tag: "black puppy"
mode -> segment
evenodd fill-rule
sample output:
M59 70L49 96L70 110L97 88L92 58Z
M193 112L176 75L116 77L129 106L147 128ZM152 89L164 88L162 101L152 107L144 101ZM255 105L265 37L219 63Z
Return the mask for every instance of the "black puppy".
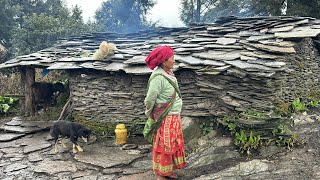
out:
M57 152L58 154L58 148L57 146L59 135L61 135L63 139L64 137L69 138L73 144L73 153L77 153L77 150L81 152L83 151L83 150L77 142L77 141L79 137L83 139L86 143L87 141L88 143L89 137L91 134L91 130L84 126L80 124L74 122L64 121L57 121L53 126L51 130L50 131L50 135L54 138L55 144L54 150L56 154ZM61 144L64 146L62 147L66 147L62 140L61 138Z

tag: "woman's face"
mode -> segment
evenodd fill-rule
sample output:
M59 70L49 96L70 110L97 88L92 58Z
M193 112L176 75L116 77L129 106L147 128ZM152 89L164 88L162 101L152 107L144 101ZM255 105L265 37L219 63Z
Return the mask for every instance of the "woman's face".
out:
M171 57L167 60L163 62L163 64L166 68L171 69L173 69L174 63L175 63L174 56Z

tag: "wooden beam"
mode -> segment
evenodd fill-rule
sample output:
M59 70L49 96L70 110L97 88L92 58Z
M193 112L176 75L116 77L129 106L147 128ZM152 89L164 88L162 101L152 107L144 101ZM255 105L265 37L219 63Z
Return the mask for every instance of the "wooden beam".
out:
M22 68L19 68L21 78L20 79L20 83L21 91L20 93L25 97L26 90L25 90L26 74L26 68L24 67L20 67ZM19 100L20 106L20 115L24 115L26 113L25 108L25 99L22 100L22 99Z
M35 82L35 70L36 69L27 67L26 69L25 67L25 77L21 79L24 79L24 85L25 103L25 115L30 116L28 115L33 115L35 114L34 109L32 104L33 104L32 92L30 90L31 85Z

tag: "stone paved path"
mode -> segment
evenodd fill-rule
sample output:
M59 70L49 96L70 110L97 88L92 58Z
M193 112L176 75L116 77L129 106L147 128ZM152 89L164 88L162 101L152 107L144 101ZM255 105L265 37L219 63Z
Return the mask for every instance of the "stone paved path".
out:
M147 145L143 138L139 137L130 137L127 143L134 143L131 149L115 145L113 139L93 141L88 144L81 143L85 152L76 155L72 154L71 143L67 143L68 148L59 147L60 152L57 154L53 153L52 144L52 139L48 136L50 124L31 122L26 123L21 119L16 118L1 126L0 137L0 179L12 180L37 179L41 180L52 179L101 180L145 180L154 179L151 167L151 160L150 145ZM198 161L194 161L195 154L188 157L190 163L188 167L177 172L181 179L185 180L192 179L202 180L221 179L268 179L272 180L281 179L320 179L320 150L319 137L320 133L319 120L319 115L315 114L310 115L304 114L296 117L296 131L299 132L300 136L306 143L290 151L286 151L267 157L258 157L254 159L246 159L240 156L235 153L234 147L225 147L230 140L220 141L221 137L215 139L215 144L221 144L215 150L213 156L222 156L230 151L233 156L225 156L216 162L211 161L205 165L200 166ZM207 156L211 156L207 151L203 150L202 157ZM11 131L4 131L7 127ZM222 148L226 151L218 150Z

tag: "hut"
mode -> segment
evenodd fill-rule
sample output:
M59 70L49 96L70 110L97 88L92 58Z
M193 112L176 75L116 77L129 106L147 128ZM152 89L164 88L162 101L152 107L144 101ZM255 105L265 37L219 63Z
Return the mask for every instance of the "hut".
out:
M148 53L155 47L161 45L170 45L175 51L175 73L180 85L184 103L182 115L192 117L226 116L232 113L250 109L260 111L268 111L274 109L280 104L292 102L296 98L310 98L319 93L319 46L320 20L309 17L295 17L283 16L271 17L221 17L215 23L205 24L192 24L188 27L174 28L161 28L128 34L120 34L108 32L101 32L84 34L78 37L71 37L60 41L52 47L30 54L18 57L1 64L0 68L6 68L19 67L21 74L24 91L34 82L34 68L65 71L69 75L71 97L73 108L73 115L100 122L120 122L133 123L137 120L145 119L143 102L146 92L146 85L151 71L146 66L144 60ZM102 41L106 41L115 44L118 50L113 55L100 60L93 59L92 55ZM30 112L31 96L25 91L25 110Z

